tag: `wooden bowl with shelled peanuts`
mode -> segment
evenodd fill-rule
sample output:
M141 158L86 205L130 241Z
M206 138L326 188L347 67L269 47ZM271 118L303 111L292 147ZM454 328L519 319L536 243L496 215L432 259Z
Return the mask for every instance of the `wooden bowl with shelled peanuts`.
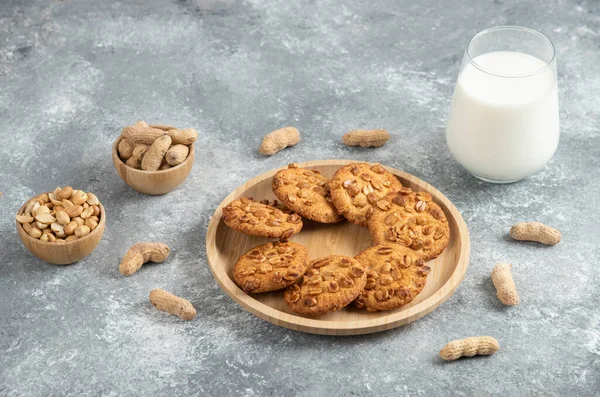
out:
M106 223L106 215L105 210L102 204L98 203L99 210L97 225L90 231L86 235L74 240L57 242L45 241L30 235L25 229L23 224L17 220L16 223L17 232L24 246L35 256L45 262L57 265L66 265L78 262L92 253L102 239ZM17 212L17 218L24 214L28 203L35 199L35 197L25 203ZM44 194L48 195L53 192L47 192Z

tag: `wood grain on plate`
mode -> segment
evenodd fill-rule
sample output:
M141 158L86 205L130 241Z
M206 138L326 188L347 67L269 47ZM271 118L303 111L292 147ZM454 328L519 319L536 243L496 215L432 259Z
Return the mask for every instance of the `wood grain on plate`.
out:
M396 175L402 183L416 191L427 191L444 211L449 221L451 236L448 248L437 258L427 263L433 270L428 276L425 288L413 302L396 310L371 313L350 307L316 318L306 318L295 314L289 310L283 299L282 291L250 295L245 294L233 281L232 270L238 258L253 247L269 240L264 238L249 236L228 228L221 219L222 208L234 199L241 197L252 197L258 200L264 199L275 200L271 187L272 176L281 169L274 169L256 177L236 189L223 200L213 215L208 228L206 242L208 262L214 276L221 288L236 302L255 315L276 325L308 333L338 335L364 334L388 330L411 322L431 312L451 296L462 280L468 267L470 251L470 241L467 227L457 208L439 191L425 182L409 174L386 166L386 169ZM346 222L325 225L303 219L304 225L302 231L290 239L306 246L311 259L332 254L354 256L373 244L367 228ZM300 166L319 170L329 178L339 167L357 161L343 160L324 160L299 163Z

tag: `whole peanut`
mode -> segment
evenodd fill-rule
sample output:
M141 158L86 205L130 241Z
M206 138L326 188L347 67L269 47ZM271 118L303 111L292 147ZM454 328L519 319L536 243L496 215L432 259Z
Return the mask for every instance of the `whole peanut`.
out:
M168 257L171 249L165 244L160 242L141 242L132 246L125 255L120 263L119 272L125 276L130 276L141 268L143 264L148 262L161 263L165 261Z
M287 147L296 145L300 140L300 133L295 127L286 127L274 131L268 134L264 137L259 150L261 154L270 156L286 148Z
M172 146L168 149L166 153L165 158L166 163L171 166L175 166L181 164L187 157L189 153L189 147L185 145L181 144L177 144Z
M151 171L157 171L159 168L165 155L171 144L172 138L168 135L164 135L154 141L144 156L142 160L141 165L142 170Z
M123 138L132 146L139 144L143 144L150 145L158 138L167 134L167 132L160 129L150 127L146 122L140 121L132 126L128 126L122 129L122 134Z
M128 160L132 155L133 150L133 146L125 139L121 139L121 140L118 145L117 149L119 154L119 157L124 161Z
M192 320L196 315L196 311L192 304L187 300L172 294L162 289L155 289L150 292L149 297L150 302L159 310L175 315L184 320Z
M390 134L385 130L354 130L345 134L342 139L343 143L348 146L373 147L380 147L384 145L390 138Z
M178 144L189 145L195 142L198 137L198 132L194 129L189 128L185 129L173 129L168 131L168 133L171 137L174 145Z
M519 297L511 273L512 265L507 263L499 263L494 268L491 275L492 281L497 291L497 297L503 304L511 306L517 305L519 302Z
M137 158L141 160L150 147L150 145L143 144L139 144L134 147L134 148L132 152L132 156Z
M126 165L132 168L139 169L141 169L141 158L131 156L125 163Z
M441 358L447 361L456 360L461 357L471 357L475 355L490 355L499 350L499 344L497 340L490 336L477 336L459 340L455 340L450 342L442 348L439 354Z
M520 222L522 223L517 223L510 228L510 235L513 239L523 241L533 241L548 245L554 245L561 241L561 235L559 231L547 225L537 222Z
M158 124L150 124L150 127L162 130L164 131L177 130L177 128L170 126Z

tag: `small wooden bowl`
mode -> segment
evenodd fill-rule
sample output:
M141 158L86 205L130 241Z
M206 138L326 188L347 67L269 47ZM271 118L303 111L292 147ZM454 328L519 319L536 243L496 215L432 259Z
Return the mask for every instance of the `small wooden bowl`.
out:
M120 135L114 143L112 149L112 157L114 166L118 173L125 183L140 193L148 195L160 195L165 194L173 190L185 181L192 168L194 157L194 144L190 144L190 151L187 158L180 164L167 170L149 171L140 170L127 166L119 157L117 147L122 138Z
M17 231L25 247L34 255L38 258L46 262L57 265L65 265L74 263L84 258L93 252L101 240L104 232L106 220L106 216L104 208L100 203L100 218L97 227L87 235L76 240L63 243L47 242L36 239L27 234L18 221L16 223ZM19 213L24 210L25 204L19 209Z

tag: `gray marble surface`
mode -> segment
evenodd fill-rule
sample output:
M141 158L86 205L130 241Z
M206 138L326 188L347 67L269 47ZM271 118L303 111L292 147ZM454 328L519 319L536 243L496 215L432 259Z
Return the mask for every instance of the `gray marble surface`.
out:
M597 198L599 194L600 4L595 1L564 0L298 1L278 0L4 1L0 5L0 186L0 396L244 395L249 396L398 395L415 396L484 395L529 396L596 396L600 388L600 281ZM207 267L204 241L208 222L217 204L235 187L255 175L290 162L333 158L379 161L414 174L442 190L462 212L471 232L472 253L468 274L454 295L435 312L405 327L379 334L353 337L314 336L279 328L244 311L220 290ZM555 157L542 171L519 183L500 187L476 181L451 159L442 134L464 45L473 34L489 26L524 25L548 34L558 49L562 139ZM108 210L107 231L97 250L85 260L66 268L40 262L26 251L15 232L14 213L27 198L65 183L98 193ZM139 119L199 129L200 135L194 168L185 185L164 197L144 197L126 186L112 167L110 147L121 128ZM172 245L172 259L158 267L149 266L127 280L117 272L119 260L128 247L139 240L162 240ZM445 364L436 355L447 340L489 333L499 339L503 349L493 356ZM563 242L552 248L510 241L506 235L512 222L535 219L555 226L563 232ZM197 319L188 323L154 310L146 299L149 289L160 287L189 298L198 309ZM498 261L512 261L522 304L508 310L497 301L489 272ZM256 153L263 134L284 125L296 125L304 136L301 144L270 158ZM394 137L385 147L375 150L348 149L339 142L343 132L360 127L389 129Z

